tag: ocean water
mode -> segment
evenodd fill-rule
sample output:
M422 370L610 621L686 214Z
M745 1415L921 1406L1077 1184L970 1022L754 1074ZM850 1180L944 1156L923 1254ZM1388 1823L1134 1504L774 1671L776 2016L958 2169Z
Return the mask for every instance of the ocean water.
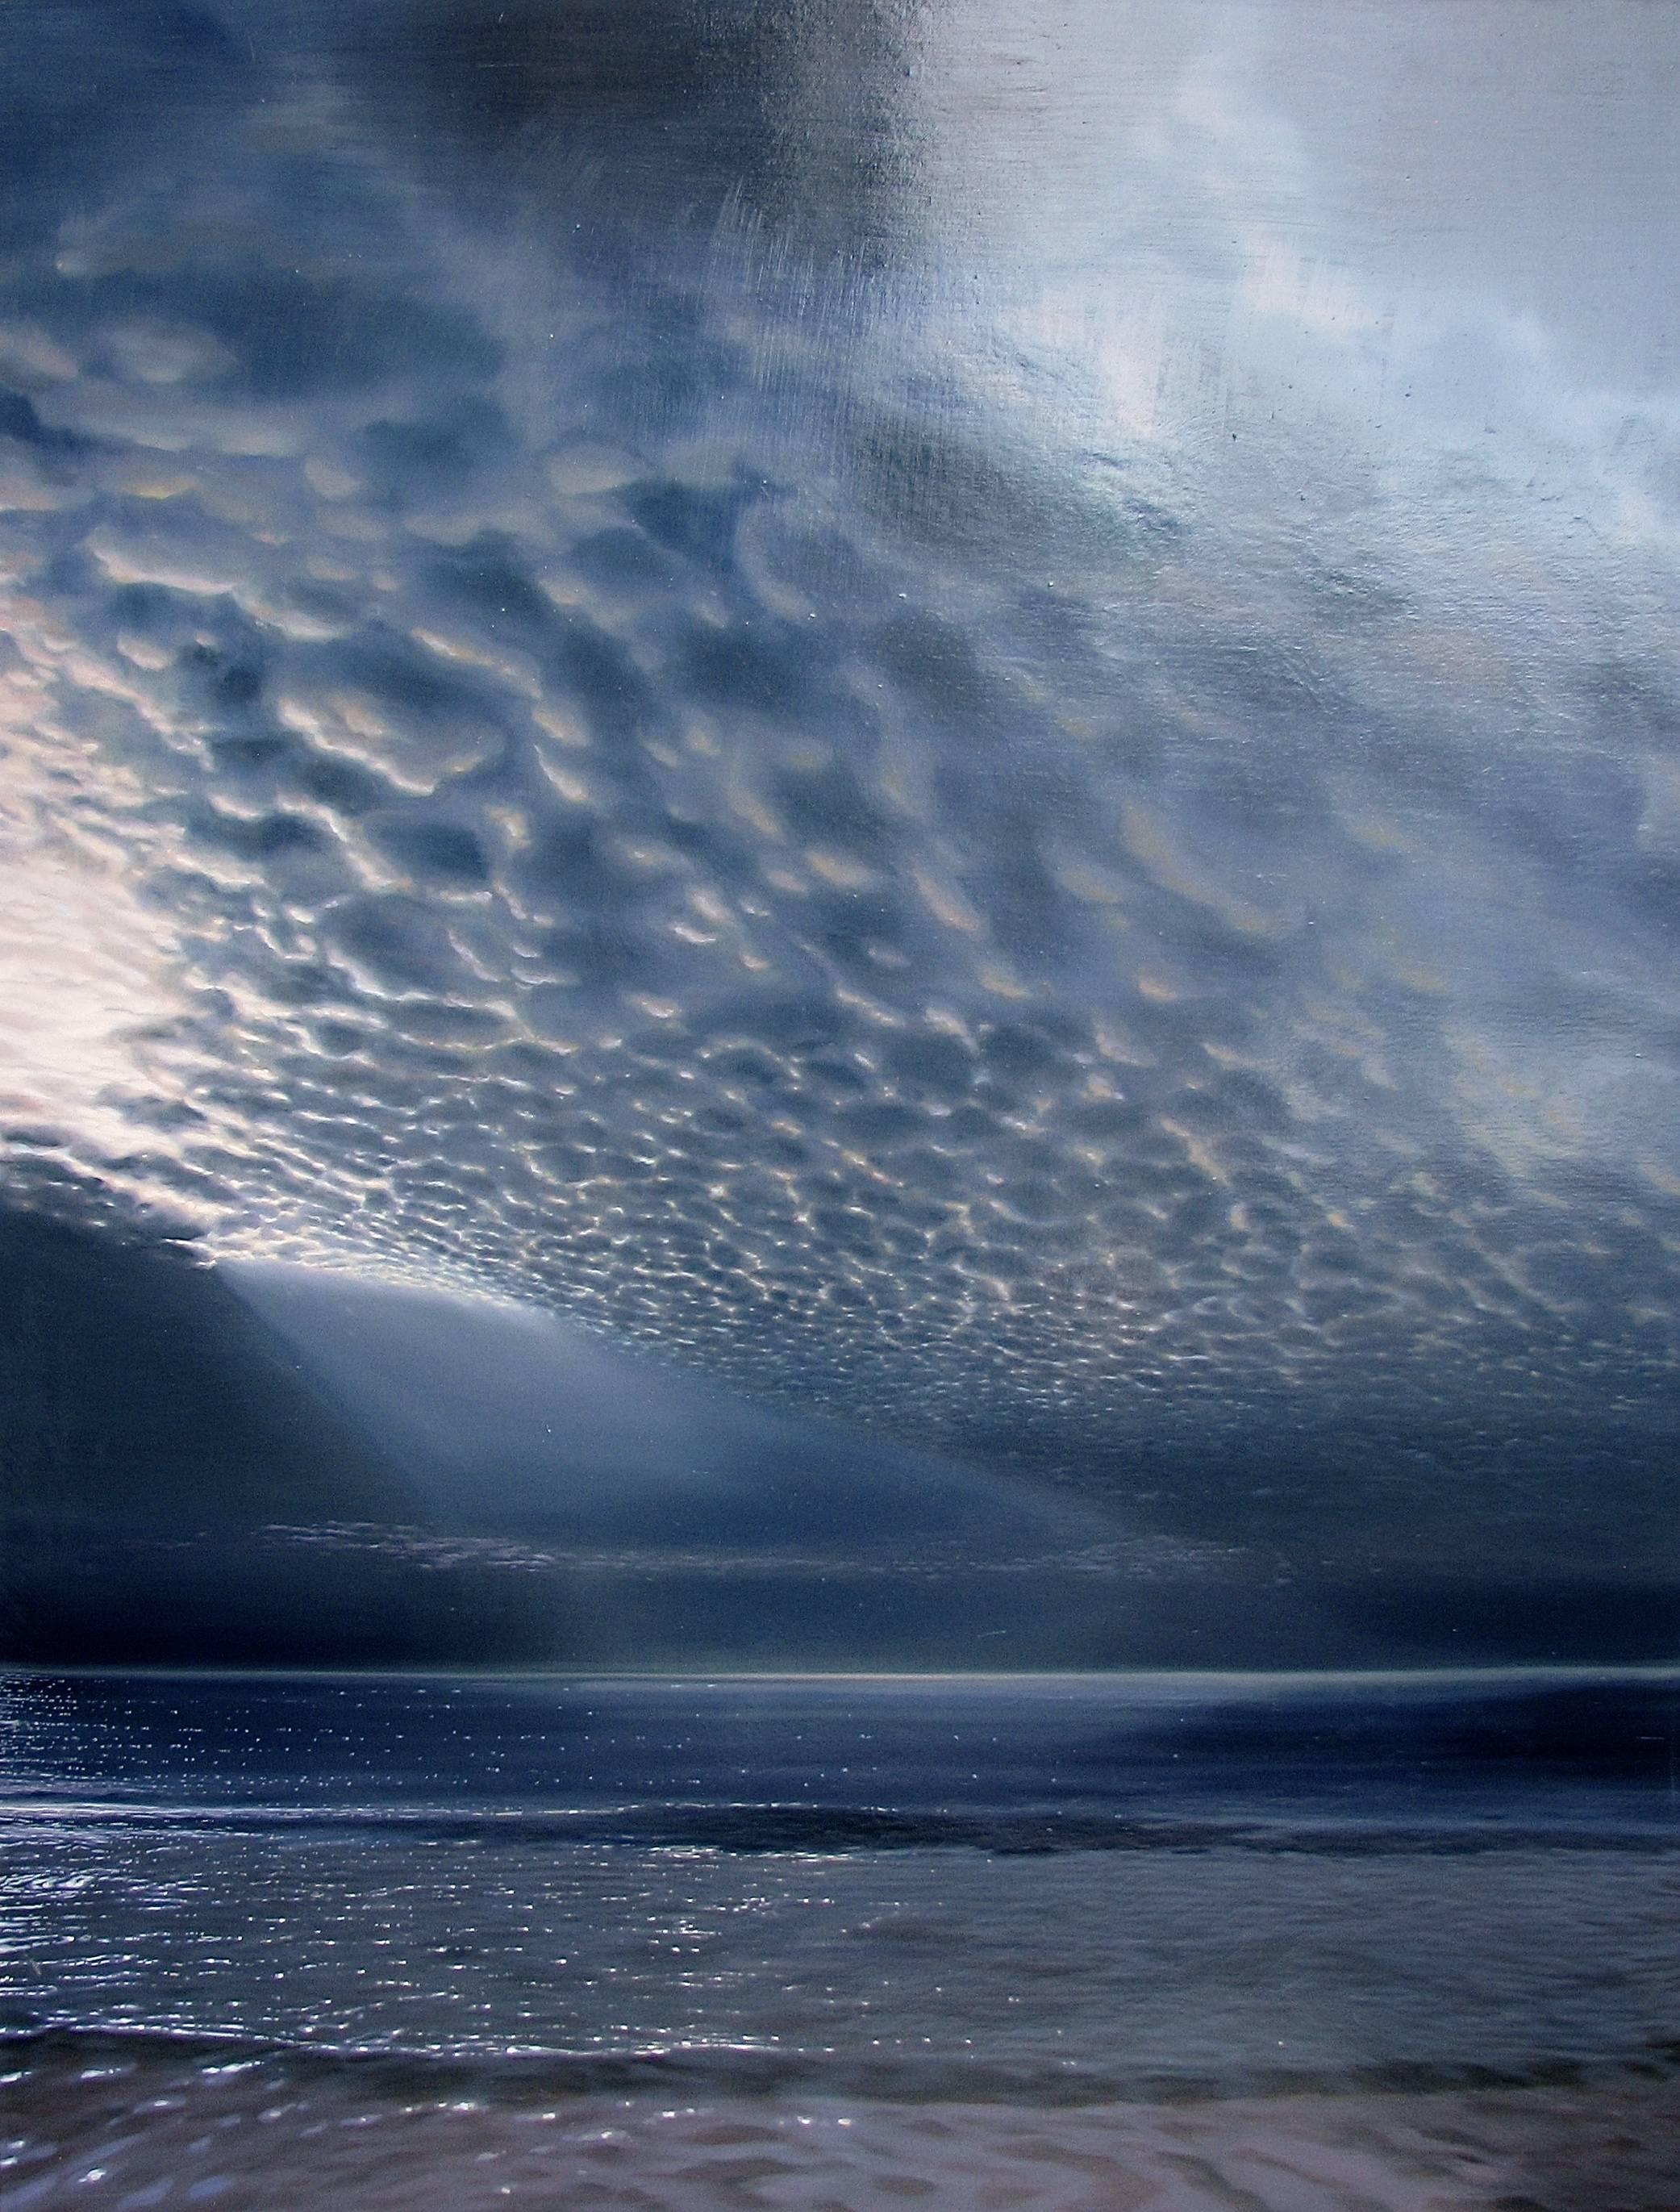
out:
M0 2019L7 2212L31 2204L423 2201L845 2205L901 2202L1091 2204L1680 2205L1680 1682L1676 1677L621 1679L33 1674L0 1680Z

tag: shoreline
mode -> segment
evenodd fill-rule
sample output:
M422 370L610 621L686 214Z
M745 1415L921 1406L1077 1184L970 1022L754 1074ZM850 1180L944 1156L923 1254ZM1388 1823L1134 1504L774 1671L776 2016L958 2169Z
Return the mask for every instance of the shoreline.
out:
M362 2212L423 2200L430 2212L482 2212L506 2203L701 2212L774 2204L785 2212L853 2211L913 2201L937 2212L993 2206L1047 2212L1680 2212L1680 2063L1572 2070L1574 2078L1450 2087L1371 2085L1046 2104L951 2097L910 2103L820 2094L814 2085L754 2094L695 2094L695 2085L543 2095L536 2081L500 2095L458 2066L428 2070L291 2051L237 2057L232 2045L58 2033L0 2044L10 2165L3 2188L9 2212L101 2204L123 2212L212 2202L231 2212L318 2202Z
M1307 2064L1247 2067L1221 2075L1180 2068L1094 2069L1074 2060L1054 2070L1004 2061L887 2058L870 2065L837 2054L718 2042L605 2051L509 2043L492 2047L343 2043L227 2028L80 2024L22 2009L0 2014L0 2079L123 2078L165 2069L191 2079L260 2074L297 2087L348 2083L373 2101L470 2100L485 2110L521 2111L535 2104L575 2104L591 2098L755 2105L802 2100L909 2112L947 2106L1066 2113L1284 2103L1604 2091L1680 2083L1680 2035L1595 2057L1539 2053L1528 2063L1498 2065L1461 2060L1374 2060L1336 2070Z

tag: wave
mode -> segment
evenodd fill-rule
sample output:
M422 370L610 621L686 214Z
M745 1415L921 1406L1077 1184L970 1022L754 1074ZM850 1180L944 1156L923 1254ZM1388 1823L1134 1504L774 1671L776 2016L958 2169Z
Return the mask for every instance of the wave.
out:
M1341 2067L1249 2063L1216 2072L1201 2068L937 2055L876 2059L864 2055L726 2044L650 2046L607 2052L531 2045L366 2045L317 2039L82 2024L13 2009L0 2014L0 2063L34 2075L106 2068L194 2069L220 2078L240 2072L297 2083L348 2079L369 2102L457 2100L514 2106L597 2095L706 2099L822 2095L900 2104L964 2102L1061 2107L1112 2103L1166 2104L1243 2097L1416 2094L1573 2087L1680 2079L1680 2038L1653 2039L1620 2052L1588 2057L1545 2052L1506 2066L1455 2058L1362 2063Z
M383 1831L415 1839L613 1845L760 1853L971 1849L998 1855L1227 1850L1368 1856L1483 1853L1520 1850L1680 1851L1680 1826L1598 1811L1578 1824L1534 1823L1474 1813L1398 1825L1379 1819L1182 1818L1061 1808L1032 1811L748 1802L641 1802L603 1808L452 1808L428 1805L215 1804L29 1797L0 1801L0 1820L35 1828L57 1823L244 1833L297 1829Z

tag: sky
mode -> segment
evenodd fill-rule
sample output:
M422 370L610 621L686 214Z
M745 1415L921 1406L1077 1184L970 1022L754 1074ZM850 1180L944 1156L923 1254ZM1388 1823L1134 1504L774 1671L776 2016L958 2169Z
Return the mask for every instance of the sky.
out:
M1680 1621L1680 373L1671 11L1620 4L1003 6L1000 0L246 0L149 9L17 0L0 22L0 1109L7 1648L18 1656L897 1664L1313 1664L1671 1656Z

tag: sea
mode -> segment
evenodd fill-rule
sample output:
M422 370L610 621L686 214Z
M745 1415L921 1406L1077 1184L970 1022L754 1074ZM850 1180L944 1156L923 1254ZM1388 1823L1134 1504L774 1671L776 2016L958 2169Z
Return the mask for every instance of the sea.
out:
M670 1676L0 1674L0 2205L34 2207L481 2207L1089 2208L1623 2212L1680 2209L1680 1670L1322 1676Z

